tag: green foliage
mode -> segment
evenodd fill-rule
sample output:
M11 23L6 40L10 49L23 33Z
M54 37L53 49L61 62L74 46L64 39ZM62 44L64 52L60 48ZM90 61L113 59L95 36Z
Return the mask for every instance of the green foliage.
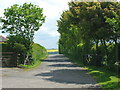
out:
M14 42L11 41L12 39L9 39L6 43L2 43L2 52L16 52L19 58L18 58L18 61L17 64L23 64L25 59L25 56L27 54L27 51L25 46L23 44L20 43L16 43L13 38L13 39ZM11 41L11 42L10 42Z
M72 56L67 56L71 59L69 60L73 60L71 61L78 65L84 67L84 69L88 70L88 73L96 80L99 85L102 85L101 89L102 87L102 90L106 89L104 90L108 89L113 90L118 90L120 87L120 78L118 72L113 72L109 70L107 70L109 69L103 66L102 67L88 66L83 65L83 63L81 63L81 61L77 59L72 58Z
M24 45L19 43L14 43L14 44L13 48L15 52L20 53L25 53L26 51L26 49Z
M16 35L17 36L13 39L17 38L15 39L18 40L19 43L19 40L27 45L24 46L29 50L31 48L31 44L33 41L33 36L35 31L37 31L44 22L45 20L45 16L43 16L43 12L42 10L44 9L37 7L39 6L34 5L30 3L31 4L24 3L24 4L19 6L19 5L16 4L12 6L9 8L5 9L4 15L5 16L1 18L2 27L2 31L10 34L10 36Z
M19 6L19 5L16 4L12 6L9 8L5 9L4 15L6 16L0 20L2 21L3 25L2 29L4 29L4 32L7 32L11 34L15 34L17 35L19 34L25 37L26 38L28 38L28 36L31 40L30 36L31 38L34 34L34 31L37 31L40 27L44 21L45 20L45 16L44 18L42 11L42 8L40 8L37 6L30 3L31 4L24 3L24 4Z
M18 66L23 67L26 69L29 69L37 67L42 63L40 62L48 56L47 50L42 46L38 44L34 43L32 46L32 60L31 64L27 65L24 65L22 64Z
M106 18L106 22L108 22L113 27L113 32L115 33L113 34L112 38L114 39L115 43L120 42L120 10L119 13L118 12L114 12L115 16L114 18L105 17ZM117 14L118 13L118 14Z
M40 27L41 27L45 20L45 16L43 14L43 9L37 6L30 3L30 4L25 3L22 5L18 5L16 4L6 9L5 9L4 13L4 17L2 17L1 16L0 21L2 24L2 29L1 29L3 33L9 33L7 44L8 46L6 47L9 47L8 51L12 51L20 53L20 57L23 57L24 61L21 63L29 62L29 64L32 58L31 54L32 50L33 38L35 31L38 31Z
M0 43L2 50L2 52L6 52L7 50L7 43Z
M32 50L32 57L34 61L40 60L45 58L47 55L47 50L42 46L38 44L34 43L32 47L33 47Z
M69 3L69 10L63 12L60 18L60 20L58 20L58 31L60 34L59 45L60 53L62 53L75 59L77 59L84 63L86 65L100 66L98 67L104 66L108 68L110 70L112 70L116 72L118 69L118 65L117 65L114 63L119 63L118 56L119 55L115 55L118 53L117 47L120 41L119 27L120 26L119 23L120 17L119 19L120 13L120 3L116 2L79 2L73 1ZM90 58L89 56L90 54Z
M30 42L26 37L26 39L23 37L19 35L11 35L6 38L8 38L7 42L9 46L10 49L13 48L14 44L17 43L21 44L25 46L27 52L31 49L30 45L31 46L33 42Z
M102 68L88 67L87 66L88 70L89 74L90 74L96 79L97 79L98 84L102 85L102 88L108 88L115 89L119 89L120 88L119 83L120 85L120 78L118 77L118 73L114 73L107 70L106 70L105 66L104 69L102 66Z

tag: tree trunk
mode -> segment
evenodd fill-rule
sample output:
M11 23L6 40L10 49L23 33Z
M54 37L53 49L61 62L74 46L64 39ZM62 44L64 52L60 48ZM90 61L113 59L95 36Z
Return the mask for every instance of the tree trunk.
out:
M100 66L101 64L101 60L99 59L102 59L98 56L100 56L98 44L99 42L99 40L96 40L96 56L95 54L96 60L96 66Z

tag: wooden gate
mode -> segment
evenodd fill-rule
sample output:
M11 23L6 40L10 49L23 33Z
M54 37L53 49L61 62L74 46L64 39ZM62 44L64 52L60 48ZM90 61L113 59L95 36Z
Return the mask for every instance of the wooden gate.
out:
M2 63L2 67L6 66L9 67L13 67L17 66L17 53L15 52L0 52L1 56L2 54L1 58L0 58Z

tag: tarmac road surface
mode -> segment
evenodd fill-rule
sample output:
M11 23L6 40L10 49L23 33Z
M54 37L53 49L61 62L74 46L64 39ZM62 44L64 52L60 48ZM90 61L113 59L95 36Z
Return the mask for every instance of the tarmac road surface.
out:
M85 69L74 64L66 57L64 55L58 54L54 54L56 55L49 55L49 57L43 61L41 65L37 68L32 70L24 71L22 69L16 68L3 68L2 71L2 88L99 88L99 86L93 78L89 75Z

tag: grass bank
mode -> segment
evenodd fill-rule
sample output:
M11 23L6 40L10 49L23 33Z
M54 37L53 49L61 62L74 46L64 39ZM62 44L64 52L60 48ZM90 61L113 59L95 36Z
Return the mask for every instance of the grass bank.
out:
M88 73L94 77L92 78L95 78L96 79L98 84L103 86L100 87L103 89L115 90L119 90L120 88L120 76L118 76L118 72L113 72L104 67L100 67L90 66L84 66L81 62L80 60L74 59L68 56L71 60L73 62L78 65L83 67L88 70Z
M23 67L24 67L25 71L27 69L30 69L38 67L45 58L47 58L48 54L46 49L42 46L38 44L34 43L32 49L32 60L33 58L32 64L28 65L19 65Z

